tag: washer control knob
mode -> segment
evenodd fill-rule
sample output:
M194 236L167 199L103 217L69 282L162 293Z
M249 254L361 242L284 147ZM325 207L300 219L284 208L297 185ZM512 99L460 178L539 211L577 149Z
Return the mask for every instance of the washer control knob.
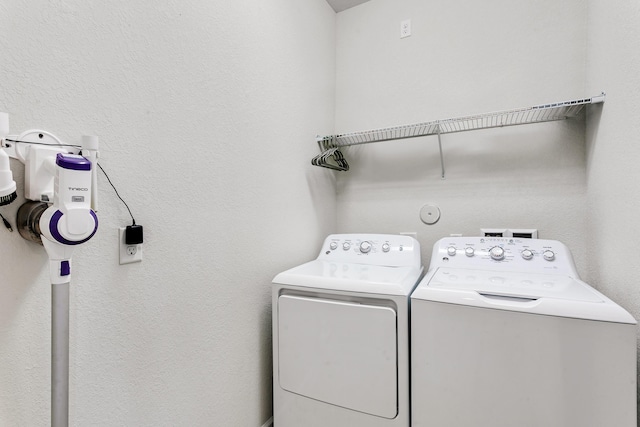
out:
M388 243L384 243L382 246L382 251L385 252L389 252L390 250L390 245Z
M456 247L453 246L449 246L447 249L447 254L450 256L455 256L457 251Z
M545 250L543 253L543 256L545 260L549 261L553 261L555 258L555 254L553 251L549 250Z
M490 257L495 260L500 260L504 259L505 253L504 249L502 247L496 246L492 248L491 248L489 252Z
M367 241L363 241L362 243L361 241L359 248L361 253L368 253L371 251L372 247L371 243Z
M465 255L469 257L473 257L475 253L475 252L474 248L470 247L466 247L468 248L465 248Z
M331 242L330 245L330 249L333 250L337 249L338 245L336 242Z
M351 246L350 242L344 242L342 246L343 246L343 250L347 251L348 250L349 250Z
M529 250L531 249L526 249L521 252L521 254L522 258L526 260L531 260L533 257L534 256L533 251Z

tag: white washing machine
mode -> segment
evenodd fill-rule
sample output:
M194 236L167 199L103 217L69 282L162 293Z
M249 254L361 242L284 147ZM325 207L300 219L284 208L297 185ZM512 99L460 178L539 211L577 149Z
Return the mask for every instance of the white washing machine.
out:
M580 280L568 249L558 241L530 239L459 237L442 239L435 244L429 270L411 297L412 427L636 427L636 322L630 314L609 299Z
M367 234L337 234L326 237L317 259L281 273L274 278L272 287L273 339L274 425L278 427L406 427L410 426L409 393L409 297L422 273L419 243L410 236Z

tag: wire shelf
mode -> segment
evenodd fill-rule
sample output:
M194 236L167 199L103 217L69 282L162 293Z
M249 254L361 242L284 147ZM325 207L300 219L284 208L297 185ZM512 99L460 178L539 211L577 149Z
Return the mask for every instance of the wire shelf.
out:
M317 141L324 143L321 148L325 146L338 147L409 138L493 128L563 120L579 116L587 104L604 102L604 93L595 97L541 105L531 107L453 118L365 131L325 136L318 136Z
M442 153L440 135L444 134L501 127L521 125L570 119L579 116L588 104L601 103L605 100L605 92L594 97L540 105L529 107L432 121L365 131L317 137L317 141L323 154L329 150L341 147L401 139L438 135L442 159ZM322 154L312 160L312 164L325 167L336 168L318 160ZM444 161L442 160L442 175L444 179ZM346 161L340 152L341 160ZM342 168L337 170L349 170Z

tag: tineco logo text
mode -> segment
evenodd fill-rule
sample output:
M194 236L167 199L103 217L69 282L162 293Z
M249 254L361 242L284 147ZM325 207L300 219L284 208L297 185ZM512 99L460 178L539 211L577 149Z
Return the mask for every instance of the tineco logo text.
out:
M88 188L73 187L69 187L67 188L71 191L88 191Z

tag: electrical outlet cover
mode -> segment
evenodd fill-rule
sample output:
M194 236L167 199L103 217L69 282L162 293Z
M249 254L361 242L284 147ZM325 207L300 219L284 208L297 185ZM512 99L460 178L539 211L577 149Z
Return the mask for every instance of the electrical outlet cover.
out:
M408 19L407 20L403 20L401 23L400 30L400 38L405 38L411 36L411 21L412 20Z
M119 227L119 261L120 265L125 264L133 263L142 261L142 244L127 244L125 240L125 227Z

